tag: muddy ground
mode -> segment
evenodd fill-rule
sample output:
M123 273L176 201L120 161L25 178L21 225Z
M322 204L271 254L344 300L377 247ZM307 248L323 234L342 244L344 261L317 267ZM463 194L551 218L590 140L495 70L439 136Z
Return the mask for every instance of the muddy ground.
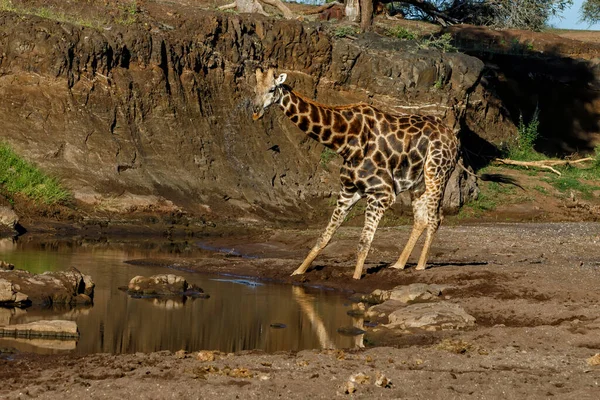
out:
M409 226L379 229L368 262L368 271L361 281L352 280L354 252L360 229L354 227L342 228L333 242L315 262L312 270L303 277L289 277L318 235L320 230L270 230L248 236L226 235L205 237L204 243L221 253L206 259L136 260L137 264L156 264L205 272L230 273L298 284L325 286L347 291L348 295L417 282L438 283L454 286L444 294L448 301L459 304L477 319L475 327L467 330L434 332L393 332L382 327L369 328L363 342L366 348L304 351L267 354L260 352L205 355L199 360L196 353L176 354L168 352L129 355L43 356L28 354L2 354L0 358L0 398L111 398L124 397L153 399L172 398L323 398L346 396L357 398L556 398L597 399L600 392L600 367L587 361L600 351L600 223L506 223L442 226L434 244L430 259L432 267L422 272L414 271L414 264L404 272L388 269L409 235ZM350 375L362 372L370 378L358 378L353 395L343 393ZM379 373L391 380L389 387L378 387L374 383Z

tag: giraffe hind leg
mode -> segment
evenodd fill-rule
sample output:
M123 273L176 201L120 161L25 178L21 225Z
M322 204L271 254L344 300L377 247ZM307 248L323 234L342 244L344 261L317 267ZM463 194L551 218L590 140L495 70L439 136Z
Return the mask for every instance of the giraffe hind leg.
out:
M358 192L354 192L342 191L339 196L336 207L334 210L329 223L325 230L320 237L303 262L291 275L297 275L304 274L314 260L318 255L328 244L334 234L345 219L352 207L360 200L361 196Z
M443 191L437 191L427 198L427 231L424 245L417 265L416 270L422 270L426 269L426 264L431 244L441 222L440 207Z
M409 258L418 240L421 236L427 226L427 204L425 194L423 194L413 202L413 216L414 220L411 234L398 260L390 267L397 269L404 269Z

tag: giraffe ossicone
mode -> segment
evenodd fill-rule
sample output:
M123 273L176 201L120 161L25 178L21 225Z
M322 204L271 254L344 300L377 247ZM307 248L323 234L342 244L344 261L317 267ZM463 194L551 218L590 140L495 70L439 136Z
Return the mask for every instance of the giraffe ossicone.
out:
M321 251L325 248L354 205L365 196L367 200L364 226L359 240L357 260L353 277L359 280L377 227L384 213L395 201L398 194L406 190L411 194L414 222L410 236L399 258L392 268L403 269L419 237L426 230L425 242L416 269L421 270L425 269L431 243L441 221L441 202L446 185L457 160L457 137L438 117L422 115L396 115L383 112L367 104L357 104L334 106L320 104L301 95L285 84L287 74L282 74L275 78L274 69L269 69L266 73L256 70L256 80L253 119L258 120L271 105L277 104L288 118L310 137L340 154L344 160L340 173L341 187L337 203L327 227L303 262L291 275L303 274Z

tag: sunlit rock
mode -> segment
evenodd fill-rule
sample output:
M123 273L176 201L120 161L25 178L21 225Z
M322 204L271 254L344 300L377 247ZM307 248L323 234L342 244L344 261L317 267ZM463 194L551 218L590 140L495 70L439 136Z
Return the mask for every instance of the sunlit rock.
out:
M201 288L193 284L188 283L183 277L172 274L161 274L148 277L138 276L132 278L127 287L123 289L130 295L134 297L151 297L174 296L178 296L199 297L204 298L208 297ZM167 307L176 308L176 304L164 305Z
M91 304L95 285L90 276L84 275L74 267L68 271L52 272L46 272L42 274L35 274L21 270L0 270L0 305L23 307L31 304L38 305L52 305L63 304L67 305L86 304Z
M382 303L388 300L396 300L406 304L429 301L438 298L443 292L451 287L444 285L418 283L412 283L414 284L398 286L390 290L384 290L376 289L369 295L363 296L363 300L373 304Z
M393 312L389 316L389 322L386 326L390 328L410 329L415 328L431 331L457 329L461 329L475 325L475 318L469 314L459 305L447 302L438 302L436 303L430 303L414 304L403 307Z
M14 230L19 221L19 218L12 208L5 206L0 206L0 224L7 227Z

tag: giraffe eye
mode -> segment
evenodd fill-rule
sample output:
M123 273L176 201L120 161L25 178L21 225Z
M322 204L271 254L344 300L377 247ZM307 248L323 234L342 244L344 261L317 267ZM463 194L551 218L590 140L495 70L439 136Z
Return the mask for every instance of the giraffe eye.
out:
M273 87L269 90L269 93L274 93L276 89L277 88Z

